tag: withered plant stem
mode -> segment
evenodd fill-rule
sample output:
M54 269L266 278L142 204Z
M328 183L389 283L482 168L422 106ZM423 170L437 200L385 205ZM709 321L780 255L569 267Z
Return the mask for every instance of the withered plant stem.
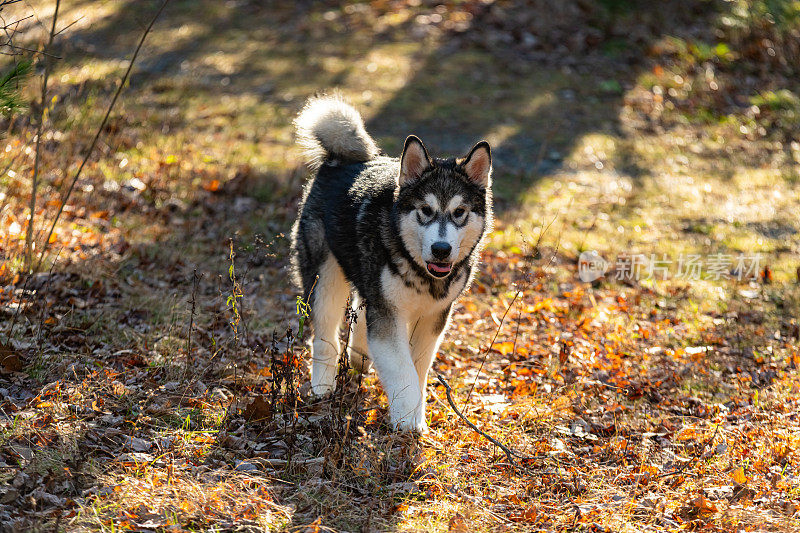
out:
M35 149L34 166L31 185L31 195L29 205L29 219L26 232L25 247L25 258L24 263L25 271L29 272L33 260L34 248L34 227L36 203L39 180L41 153L41 143L47 103L47 88L50 71L50 57L43 55L44 69L42 80ZM60 5L60 0L56 0L52 23L47 44L43 51L49 51L52 47L56 31L56 27Z
M132 56L127 69L108 107L104 117L95 134L92 141L87 150L81 163L61 200L58 210L53 220L47 235L42 246L42 250L34 271L38 271L44 258L53 233L66 205L85 166L93 152L119 97L127 82L135 62L144 43L146 38L152 29L156 21L159 17L170 0L164 0L162 4L144 31Z

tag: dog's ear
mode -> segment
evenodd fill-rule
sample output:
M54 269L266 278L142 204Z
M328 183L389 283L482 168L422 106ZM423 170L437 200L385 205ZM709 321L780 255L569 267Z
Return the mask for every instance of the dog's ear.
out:
M471 181L484 188L491 187L491 180L492 162L490 145L485 141L481 141L475 145L466 157L459 163L462 167Z
M401 166L398 181L400 185L410 182L420 177L425 170L430 166L430 159L426 150L421 140L414 135L410 135L405 142L403 153L401 157Z

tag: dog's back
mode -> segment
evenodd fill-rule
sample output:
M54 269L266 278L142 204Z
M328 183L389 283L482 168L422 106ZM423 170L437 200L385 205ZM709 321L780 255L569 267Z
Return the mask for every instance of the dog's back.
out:
M334 255L348 279L363 294L371 292L365 274L365 256L375 256L375 250L360 250L365 244L357 238L360 228L373 235L378 227L383 224L386 210L390 208L396 183L398 160L379 156L377 146L365 130L361 117L355 109L337 96L310 99L296 120L298 142L303 149L306 162L315 173L306 186L298 218L293 233L293 251L295 272L303 290L305 300L310 303L314 286L318 284L319 272L327 259Z

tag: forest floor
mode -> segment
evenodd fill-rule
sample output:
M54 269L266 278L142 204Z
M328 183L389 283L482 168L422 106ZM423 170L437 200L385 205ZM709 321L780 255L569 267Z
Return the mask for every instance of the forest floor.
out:
M0 531L35 531L800 531L800 316L800 145L797 77L735 70L753 52L719 36L732 15L710 2L682 2L681 9L587 8L587 2L540 3L543 14L518 2L275 2L174 0L156 23L124 92L54 231L39 274L20 275L37 121L25 114L5 122L0 211ZM288 234L307 174L294 143L291 121L309 95L336 87L363 112L368 128L388 155L398 155L407 134L418 134L435 154L461 154L484 137L493 145L496 221L474 285L455 307L454 319L428 380L429 434L416 438L392 432L376 374L358 378L343 368L333 397L320 400L308 396L308 357L288 268ZM44 236L157 2L84 1L62 5L58 28L76 22L57 37L49 90L35 231ZM13 14L36 13L18 35L36 47L53 13L51 2L22 3ZM581 254L606 260L605 275L583 282L577 270ZM456 413L437 374L447 382L458 410L510 454L469 427ZM24 93L38 97L38 77Z

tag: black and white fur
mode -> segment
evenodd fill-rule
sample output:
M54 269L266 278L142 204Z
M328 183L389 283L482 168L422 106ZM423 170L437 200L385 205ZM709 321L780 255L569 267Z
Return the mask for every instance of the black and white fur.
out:
M491 173L491 152L487 142L479 142L463 159L432 159L418 137L408 136L400 159L379 156L377 146L366 132L359 112L336 96L311 98L295 121L298 138L316 175L307 184L292 235L293 263L314 328L312 351L312 391L321 395L333 389L340 350L338 333L348 297L354 289L354 308L359 310L348 350L352 365L363 370L367 365L365 355L373 362L388 398L392 422L402 430L425 431L426 376L449 321L453 302L469 285L481 250L483 238L492 224Z

